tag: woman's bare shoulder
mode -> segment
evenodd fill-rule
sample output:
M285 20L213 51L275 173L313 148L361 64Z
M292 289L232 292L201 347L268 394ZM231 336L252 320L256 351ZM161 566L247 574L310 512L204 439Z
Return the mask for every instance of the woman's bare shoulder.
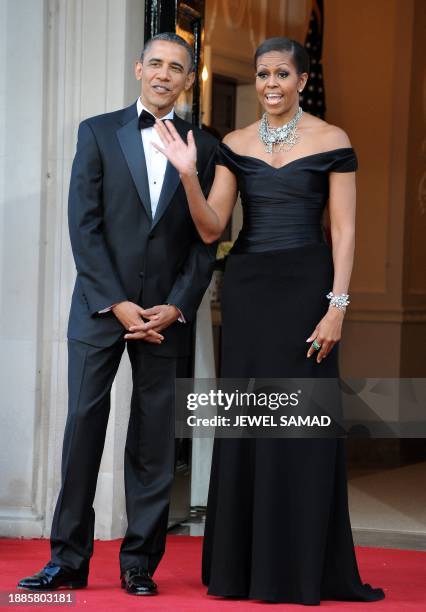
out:
M239 155L244 154L247 150L247 146L253 141L253 137L257 137L258 122L256 122L244 128L235 130L229 133L223 138L223 142Z
M348 134L341 128L337 126L328 123L324 133L324 140L327 144L327 148L333 149L351 147L351 143Z
M325 150L341 148L351 147L350 139L345 131L341 128L335 125L327 123L326 121L305 112L306 119L305 124L306 129L310 131L312 135L317 140L321 142L321 148Z

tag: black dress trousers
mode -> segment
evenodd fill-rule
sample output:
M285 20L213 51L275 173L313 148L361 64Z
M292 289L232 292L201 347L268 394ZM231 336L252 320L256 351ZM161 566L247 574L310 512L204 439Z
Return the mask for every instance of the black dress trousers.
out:
M127 346L132 368L133 389L125 452L124 471L128 528L120 550L120 565L121 571L134 566L145 567L153 574L164 552L170 493L174 471L174 384L178 359L174 357L159 357L151 352L144 341L128 341ZM122 340L109 347L98 348L78 341L68 340L69 406L64 436L62 460L62 483L54 514L51 533L51 558L53 562L70 568L88 570L92 554L95 516L93 505L110 408L110 392L126 343Z

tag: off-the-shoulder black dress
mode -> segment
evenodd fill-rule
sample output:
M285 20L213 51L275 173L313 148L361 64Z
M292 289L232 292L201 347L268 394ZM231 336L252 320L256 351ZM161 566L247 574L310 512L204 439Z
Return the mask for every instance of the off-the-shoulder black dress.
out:
M376 601L384 597L383 590L361 582L354 550L348 507L345 447L343 438L297 438L216 439L214 445L203 553L203 581L212 595L315 605L322 600ZM321 217L328 198L330 172L349 172L357 170L357 159L353 148L341 148L302 157L276 169L258 158L237 154L222 142L218 147L217 163L228 167L236 176L243 206L243 227L227 261L222 298L222 377L307 378L338 376L338 344L319 365L314 356L307 360L307 339L328 308L327 294L333 286L333 263L331 250L323 237Z

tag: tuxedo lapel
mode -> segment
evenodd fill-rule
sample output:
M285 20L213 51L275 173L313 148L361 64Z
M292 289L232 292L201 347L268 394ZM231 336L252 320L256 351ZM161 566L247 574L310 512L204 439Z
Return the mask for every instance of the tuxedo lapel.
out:
M180 181L179 173L171 163L167 162L163 184L153 222L153 227L158 223L164 214L168 207ZM188 129L187 124L175 114L173 122L176 129L182 138L186 141Z
M136 188L140 199L145 209L150 220L152 221L151 203L146 163L142 141L140 132L138 128L138 119L135 106L134 118L129 121L119 129L117 131L117 136Z

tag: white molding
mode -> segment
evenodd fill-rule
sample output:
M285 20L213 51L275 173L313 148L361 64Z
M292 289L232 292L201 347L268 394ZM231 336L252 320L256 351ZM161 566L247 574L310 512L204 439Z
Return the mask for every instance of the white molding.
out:
M43 528L44 520L42 515L37 512L32 508L20 507L0 507L0 537L21 537L30 538L43 536Z
M426 532L417 532L390 530L386 530L359 528L352 528L355 546L370 546L388 548L393 548L407 550L413 550L426 551Z

